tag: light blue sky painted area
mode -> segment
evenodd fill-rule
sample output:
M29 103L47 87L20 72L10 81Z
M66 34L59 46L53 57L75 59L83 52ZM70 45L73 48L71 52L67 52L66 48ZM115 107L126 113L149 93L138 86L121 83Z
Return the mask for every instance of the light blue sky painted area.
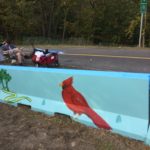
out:
M33 67L20 67L4 66L0 66L1 69L6 69L8 73L13 77L9 84L10 89L15 92L30 96L34 96L57 101L63 102L62 95L61 96L62 88L58 85L64 80L72 76L73 78L73 87L78 91L84 96L88 103L92 108L104 110L109 112L118 113L131 116L139 117L144 119L148 117L148 111L149 89L149 74L145 74L117 72L91 71L84 70L62 69L35 68Z

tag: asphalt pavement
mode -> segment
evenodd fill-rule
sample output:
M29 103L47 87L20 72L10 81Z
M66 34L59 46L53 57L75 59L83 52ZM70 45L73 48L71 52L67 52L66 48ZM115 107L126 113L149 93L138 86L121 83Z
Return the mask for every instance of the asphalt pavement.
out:
M110 71L128 72L145 73L150 73L150 49L146 48L140 49L135 47L133 48L120 48L122 47L116 48L105 48L93 47L64 47L66 48L61 48L64 53L64 54L59 56L61 66L65 68L72 68L90 70Z
M127 47L113 47L85 46L49 46L41 46L38 48L49 48L55 50L59 50L63 51L63 54L60 54L59 57L60 64L60 68L75 69L93 70L106 71L125 72L146 73L150 73L150 48ZM27 52L31 52L32 50L31 48L27 48Z

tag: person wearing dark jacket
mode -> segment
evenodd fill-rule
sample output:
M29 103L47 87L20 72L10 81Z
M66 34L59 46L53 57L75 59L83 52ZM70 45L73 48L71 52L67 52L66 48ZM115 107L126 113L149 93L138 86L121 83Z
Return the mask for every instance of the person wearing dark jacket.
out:
M7 40L5 40L2 44L1 49L3 50L3 54L5 55L9 55L11 57L9 58L16 57L17 63L20 65L22 65L23 54L21 50L21 49L18 48L9 41Z

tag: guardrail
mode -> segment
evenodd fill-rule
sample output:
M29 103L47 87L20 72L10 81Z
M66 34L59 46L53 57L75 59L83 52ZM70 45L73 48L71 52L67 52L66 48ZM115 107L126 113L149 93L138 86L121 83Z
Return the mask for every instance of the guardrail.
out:
M133 73L114 72L92 71L83 70L61 69L40 68L28 67L2 66L1 64L0 69L0 96L1 102L12 104L16 106L19 104L30 105L32 110L43 112L47 114L52 115L56 113L59 113L71 116L75 120L90 126L112 130L112 132L118 133L125 136L143 141L150 146L150 131L149 129L150 119L149 120L150 115L149 92L150 87L149 85L150 81L149 74Z

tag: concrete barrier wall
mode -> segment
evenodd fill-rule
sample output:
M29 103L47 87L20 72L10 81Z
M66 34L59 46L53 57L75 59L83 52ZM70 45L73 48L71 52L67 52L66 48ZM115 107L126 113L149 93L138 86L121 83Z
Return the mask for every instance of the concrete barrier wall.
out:
M32 110L39 111L43 112L47 114L52 115L55 113L60 113L65 114L71 116L75 120L90 126L104 128L109 129L116 133L140 140L144 141L148 144L150 144L149 131L149 74L128 73L116 72L88 71L82 70L60 69L37 68L31 67L0 66L0 96L1 102L4 102L16 105L19 104L31 105Z

